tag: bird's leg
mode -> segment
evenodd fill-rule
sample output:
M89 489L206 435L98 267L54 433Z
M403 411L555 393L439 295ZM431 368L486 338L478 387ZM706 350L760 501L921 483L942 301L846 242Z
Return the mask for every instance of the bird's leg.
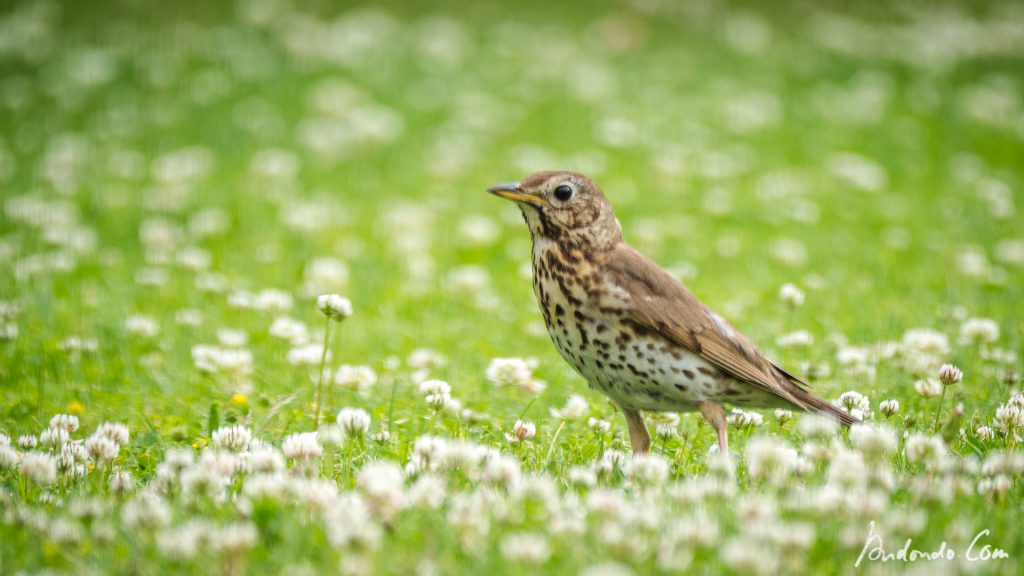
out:
M727 429L727 423L724 409L718 404L709 400L704 400L697 403L702 414L707 421L716 431L718 440L719 452L726 457L729 455Z
M626 419L634 454L645 454L649 452L651 442L649 433L642 416L639 411L622 408L624 414Z

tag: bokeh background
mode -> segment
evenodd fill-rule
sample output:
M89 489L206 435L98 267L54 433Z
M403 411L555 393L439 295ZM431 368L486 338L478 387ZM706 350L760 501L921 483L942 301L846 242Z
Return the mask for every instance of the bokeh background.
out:
M59 406L81 393L82 379L134 397L164 380L187 381L185 374L139 375L130 368L135 343L108 338L130 313L158 316L168 336L152 358L155 372L220 327L262 327L268 317L222 304L231 291L283 290L301 299L323 289L352 297L360 319L345 327L345 354L370 364L424 345L460 359L450 369L472 373L495 354L542 357L550 380L562 381L560 364L541 329L525 272L530 242L515 208L484 193L486 186L543 169L576 169L595 177L615 205L629 240L680 276L696 294L765 344L797 324L823 336L835 332L855 341L896 340L911 326L940 326L959 307L1009 323L1018 339L1024 235L1018 206L1024 159L1024 107L1021 100L1024 10L1019 3L743 3L638 1L627 3L306 3L260 0L239 3L23 2L7 6L0 21L0 178L4 209L0 219L1 296L21 302L17 340L3 345L5 395L39 379L60 382L45 401ZM92 376L69 376L45 359L73 334L122 349ZM805 308L792 315L775 299L780 285L789 281L810 292ZM188 308L207 313L203 329L175 328L172 312Z
M207 439L214 423L262 424L273 438L308 428L315 361L268 328L283 315L298 322L278 328L316 343L324 324L312 303L321 292L351 297L356 313L335 332L332 364L367 365L396 387L332 397L331 414L343 403L364 406L378 423L393 415L392 389L410 433L398 433L395 458L402 462L413 434L423 433L421 400L404 369L422 365L449 382L465 407L495 418L474 437L498 443L516 417L542 419L571 392L589 394L548 342L529 284L529 236L516 208L485 193L486 187L547 169L573 169L592 175L615 206L628 240L671 271L784 365L812 380L827 399L853 388L875 399L902 398L909 413L932 414L913 391L914 380L934 373L934 359L958 362L972 383L951 390L952 402L966 402L965 421L1000 404L1019 381L1024 285L1024 4L1017 2L735 2L639 0L628 2L304 2L281 0L146 2L139 0L45 1L4 2L0 12L0 415L8 430L41 430L54 412L75 412L90 426L107 419L128 422L137 438L131 469L145 479L168 444ZM497 390L483 375L493 357L535 357L536 375L549 385L536 400ZM196 346L242 348L240 375L204 374ZM605 400L590 393L592 409L624 429ZM927 352L925 363L896 361L902 345Z

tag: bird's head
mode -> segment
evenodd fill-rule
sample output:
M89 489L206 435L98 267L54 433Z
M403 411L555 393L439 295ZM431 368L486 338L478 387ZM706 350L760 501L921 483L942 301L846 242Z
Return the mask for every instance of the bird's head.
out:
M503 198L515 201L522 211L534 239L543 238L562 244L573 245L582 249L605 250L612 248L621 240L621 229L611 206L597 185L587 177L579 173L563 171L548 171L534 174L517 183L501 184L490 187L489 192Z

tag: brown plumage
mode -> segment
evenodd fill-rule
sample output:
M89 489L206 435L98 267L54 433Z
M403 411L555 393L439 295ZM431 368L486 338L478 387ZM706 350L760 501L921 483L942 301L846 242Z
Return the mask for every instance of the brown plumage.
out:
M728 452L723 403L742 406L789 406L825 414L849 426L858 420L808 391L804 383L766 358L747 337L701 303L673 276L624 242L613 209L595 183L581 174L570 172L540 172L518 183L493 186L490 193L518 202L533 238L534 288L550 335L564 358L594 387L612 398L625 413L634 451L647 452L650 441L640 410L685 411L699 409L716 430L721 451Z

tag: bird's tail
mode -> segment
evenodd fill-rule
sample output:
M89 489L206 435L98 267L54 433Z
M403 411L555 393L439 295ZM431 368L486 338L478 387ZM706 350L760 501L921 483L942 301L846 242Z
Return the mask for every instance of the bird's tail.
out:
M799 391L794 394L801 403L804 409L810 411L815 412L839 421L842 425L849 426L861 422L858 418L808 391L798 387L794 387Z

